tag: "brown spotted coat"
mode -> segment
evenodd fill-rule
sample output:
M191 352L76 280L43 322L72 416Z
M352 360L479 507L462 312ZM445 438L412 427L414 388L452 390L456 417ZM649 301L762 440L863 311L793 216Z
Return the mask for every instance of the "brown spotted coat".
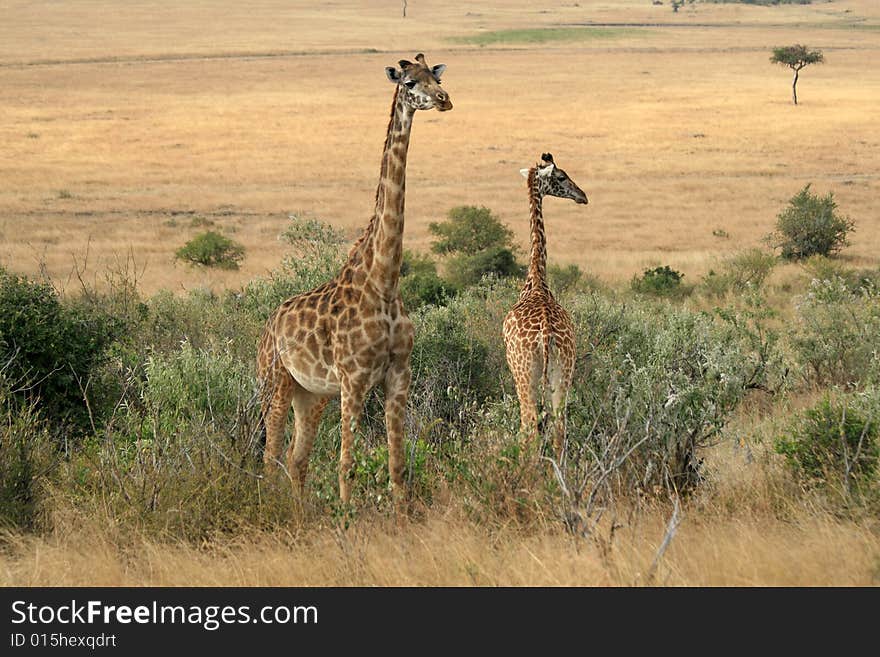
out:
M507 361L514 379L520 407L521 430L524 440L533 441L539 434L539 419L547 422L557 458L562 455L565 437L565 406L574 371L576 349L573 323L569 314L555 299L546 281L546 239L542 208L543 196L548 195L572 199L578 203L587 204L587 196L562 170L556 167L550 154L543 154L541 163L521 172L527 176L530 211L531 247L528 273L518 301L505 318L503 329Z
M335 278L314 290L287 299L270 317L259 344L257 363L262 394L262 417L266 432L265 461L267 466L279 461L289 409L294 406L295 434L286 455L287 470L298 492L304 487L309 457L322 414L330 398L341 395L341 444L339 462L340 499L349 503L351 491L352 443L368 391L374 386L383 385L391 485L396 498L402 493L404 460L404 416L411 376L410 357L413 346L413 325L404 311L398 286L402 256L406 162L413 116L417 109L451 110L449 96L439 87L443 65L428 68L421 53L414 63L401 60L399 69L388 67L385 72L396 86L383 154L374 214L365 230L350 251L346 264Z

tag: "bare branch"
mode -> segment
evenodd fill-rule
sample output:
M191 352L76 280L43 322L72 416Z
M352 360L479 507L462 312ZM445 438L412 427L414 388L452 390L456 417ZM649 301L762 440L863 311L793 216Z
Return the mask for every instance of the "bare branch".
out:
M677 495L674 499L674 505L672 514L668 522L664 537L657 551L647 574L647 583L653 582L657 569L662 558L674 537L681 520L680 511L680 503Z

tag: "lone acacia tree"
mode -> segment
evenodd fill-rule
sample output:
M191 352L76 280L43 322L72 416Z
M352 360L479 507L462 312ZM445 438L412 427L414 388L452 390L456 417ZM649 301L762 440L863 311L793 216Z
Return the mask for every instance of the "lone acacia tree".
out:
M777 63L789 66L794 72L792 86L793 102L797 106L797 94L796 87L799 76L799 71L809 64L820 63L824 63L824 54L819 50L809 50L805 45L795 44L797 45L774 48L772 57L769 59L773 63Z

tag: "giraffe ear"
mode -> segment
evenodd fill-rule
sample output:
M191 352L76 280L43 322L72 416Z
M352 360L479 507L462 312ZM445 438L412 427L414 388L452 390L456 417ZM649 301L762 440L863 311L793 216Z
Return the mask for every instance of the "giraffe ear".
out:
M432 67L432 73L435 79L439 82L443 73L446 69L446 64L439 64Z
M391 82L396 84L400 82L402 76L401 72L394 68L389 66L385 68L386 75Z
M525 168L520 170L521 175L525 178L528 178L529 173L529 169Z

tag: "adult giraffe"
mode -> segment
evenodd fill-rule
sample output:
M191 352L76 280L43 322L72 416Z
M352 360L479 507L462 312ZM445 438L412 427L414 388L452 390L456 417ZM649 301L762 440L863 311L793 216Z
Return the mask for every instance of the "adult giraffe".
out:
M549 402L555 455L561 458L565 435L565 404L572 379L575 360L574 326L569 315L554 298L546 279L546 238L543 217L542 202L545 195L571 199L580 204L588 204L587 195L554 162L551 154L545 152L540 163L520 171L527 179L530 208L531 249L527 278L517 302L505 318L503 329L507 361L514 378L520 407L521 431L527 439L533 439L539 431L538 402L545 411Z
M352 443L368 391L377 384L383 384L392 494L399 499L403 490L404 438L403 422L411 376L410 357L413 346L413 327L404 310L398 285L402 258L406 161L413 117L416 110L452 110L449 96L440 88L440 77L446 65L427 66L423 53L416 56L416 62L401 60L398 68L386 67L387 78L396 85L384 150L373 218L350 251L345 265L334 279L313 290L286 300L269 319L259 345L257 364L259 381L263 392L262 417L266 433L264 460L267 468L279 460L289 408L293 405L296 431L287 453L287 469L296 489L303 491L309 458L322 413L331 397L341 394L341 442L339 466L339 485L341 501L349 503L351 493Z

